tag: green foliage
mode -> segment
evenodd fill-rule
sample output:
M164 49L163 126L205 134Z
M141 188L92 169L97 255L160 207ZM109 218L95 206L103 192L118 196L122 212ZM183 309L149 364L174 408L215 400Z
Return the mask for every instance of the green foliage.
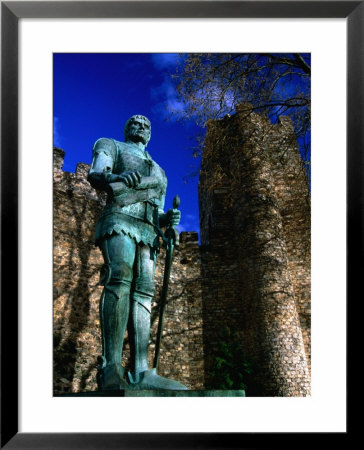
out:
M226 325L219 334L219 344L213 364L209 382L208 383L208 389L237 390L243 390L247 389L246 383L252 373L252 367L244 352L240 341L232 330Z

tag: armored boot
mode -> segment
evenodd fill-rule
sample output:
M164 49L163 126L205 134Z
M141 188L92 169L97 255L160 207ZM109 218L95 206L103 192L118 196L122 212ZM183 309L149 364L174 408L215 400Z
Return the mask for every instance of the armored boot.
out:
M148 348L150 333L150 321L152 296L146 293L138 292L134 292L132 295L130 308L131 308L128 326L128 335L130 347L131 373L129 372L128 377L129 381L136 385L140 380L140 374L148 369Z
M116 390L125 389L127 385L124 379L124 369L121 364L123 343L125 331L128 319L129 307L130 283L123 281L116 282L112 281L106 284L100 302L100 315L102 332L103 354L99 359L98 373L97 378L99 390Z
M117 363L113 364L107 364L103 356L99 356L98 359L99 364L98 368L97 379L98 386L100 391L115 390L123 390L127 388L127 385L124 379L124 367L120 364Z
M131 385L132 389L143 390L188 390L188 388L180 382L163 377L158 375L155 368L144 371L139 374L140 381L137 384Z
M131 307L131 312L128 327L128 333L130 344L130 350L132 365L132 371L128 373L129 388L139 390L148 389L162 390L160 389L183 390L189 389L179 382L162 377L156 374L156 369L149 369L148 362L148 348L150 333L150 316L152 295L140 292L134 292L132 296Z

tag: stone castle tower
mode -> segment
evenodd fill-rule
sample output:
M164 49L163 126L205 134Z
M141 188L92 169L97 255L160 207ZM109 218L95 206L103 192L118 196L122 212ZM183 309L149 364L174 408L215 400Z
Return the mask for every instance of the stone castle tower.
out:
M268 118L255 114L244 116L244 104L235 116L209 124L199 183L202 268L204 335L205 347L217 346L216 335L224 322L238 333L249 360L253 361L257 370L255 375L256 389L262 395L305 396L310 394L310 201L306 179L290 119L282 116L279 124L271 124ZM214 352L206 352L205 370L208 375Z
M239 112L235 115L209 125L199 184L201 247L196 232L181 233L181 244L175 253L160 358L160 373L182 382L192 389L214 388L213 367L223 328L227 326L233 331L254 367L249 395L270 396L305 396L310 394L310 213L309 194L292 126L284 116L279 124L273 125L266 118L254 114L244 118ZM86 179L89 166L79 162L75 174L62 171L64 151L56 148L54 152L54 393L96 390L97 357L101 351L98 305L102 287L98 286L98 273L103 262L100 251L93 246L93 236L98 216L105 202L103 195L92 189ZM159 296L157 292L153 306L150 357L152 362L157 322ZM162 250L157 266L156 285L162 286L164 254ZM127 365L128 347L124 356Z

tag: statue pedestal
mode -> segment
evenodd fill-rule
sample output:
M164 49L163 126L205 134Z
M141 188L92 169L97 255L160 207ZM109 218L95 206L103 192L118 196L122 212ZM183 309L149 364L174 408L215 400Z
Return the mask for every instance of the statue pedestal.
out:
M105 391L83 392L75 393L55 394L54 397L245 397L245 390L119 390L117 391Z
M180 390L182 391L174 390L149 390L131 391L125 390L125 397L245 397L245 390Z

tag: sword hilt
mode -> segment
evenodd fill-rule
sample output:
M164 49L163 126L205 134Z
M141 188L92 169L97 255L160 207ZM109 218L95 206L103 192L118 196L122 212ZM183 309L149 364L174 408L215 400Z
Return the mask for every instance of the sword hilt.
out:
M179 233L175 226L170 225L169 227L170 231L169 233L167 229L167 234L170 236L173 241L173 244L176 246L180 245L179 244ZM176 195L173 200L173 210L176 211L177 211L180 204L180 197L177 195Z
M178 209L178 208L180 204L180 197L177 195L176 195L173 200L173 209Z

